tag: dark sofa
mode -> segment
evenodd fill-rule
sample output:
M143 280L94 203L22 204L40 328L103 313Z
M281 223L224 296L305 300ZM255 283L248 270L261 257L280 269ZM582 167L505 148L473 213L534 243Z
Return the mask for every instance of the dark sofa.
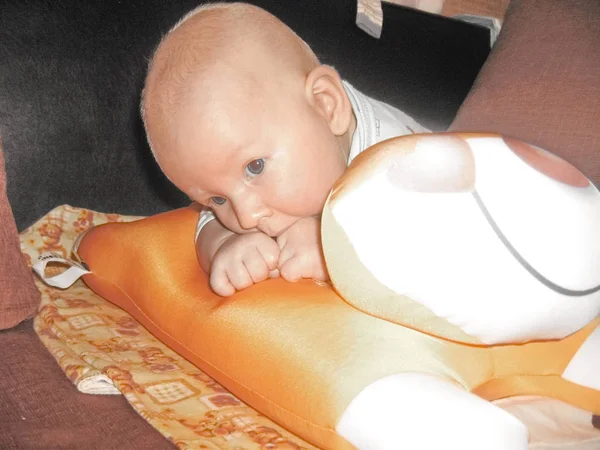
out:
M8 196L19 231L23 229L57 205L66 203L106 212L149 215L189 203L161 174L147 147L138 110L139 98L148 59L161 36L187 11L202 2L198 0L157 1L78 1L74 0L5 2L0 1L0 126L6 163ZM360 90L399 106L436 130L447 128L489 52L489 37L486 29L393 6L385 6L385 30L379 42L355 27L355 0L307 1L301 2L265 0L253 2L268 9L294 28L315 50L324 63L333 65ZM0 350L3 362L0 371L0 449L76 449L80 448L117 449L168 449L172 445L140 418L122 397L98 397L78 393L36 337L30 319L14 329L0 332Z
M160 173L148 150L138 110L141 89L148 59L161 36L187 11L200 4L202 0L178 0L174 2L128 0L90 1L60 0L53 2L30 0L15 2L5 0L0 3L0 121L8 174L8 194L19 230L23 229L59 203L71 203L101 210L135 214L151 214L184 204L188 201L174 189ZM309 1L301 2L265 0L253 2L268 9L295 29L315 50L324 63L333 65L361 90L399 106L438 130L447 127L470 87L489 50L487 30L393 6L385 7L386 30L379 42L354 26L355 0Z
M19 231L25 228L52 208L64 203L107 212L150 215L189 203L161 174L148 151L138 111L139 96L147 61L158 40L183 13L199 4L201 0L179 0L171 2L130 0L82 1L0 0L0 131L6 163L8 197ZM348 80L367 94L396 105L435 130L501 131L541 145L572 160L598 183L600 179L600 126L600 60L595 52L600 42L600 4L594 0L586 2L566 0L514 0L508 10L506 24L489 59L489 32L477 26L385 4L383 38L375 40L354 26L355 0L255 1L251 2L264 7L293 27L309 43L324 62L335 66ZM14 328L0 332L0 449L159 449L173 446L132 410L123 397L99 397L77 393L36 336L29 319ZM577 54L577 70L566 65Z

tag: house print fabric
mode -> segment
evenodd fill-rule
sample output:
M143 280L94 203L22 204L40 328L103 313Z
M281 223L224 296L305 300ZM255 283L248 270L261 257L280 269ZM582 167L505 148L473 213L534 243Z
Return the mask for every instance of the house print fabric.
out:
M51 288L36 278L36 284L42 295L42 303L34 324L37 333L67 376L81 392L92 394L122 394L136 411L179 449L193 449L306 450L315 448L291 434L246 405L201 371L157 340L124 311L94 294L80 281L67 290ZM108 222L136 220L136 217L100 213L65 205L55 209L21 234L21 246L29 262L35 261L41 254L51 251L67 258L77 236L92 226ZM48 271L60 271L55 267L48 267Z

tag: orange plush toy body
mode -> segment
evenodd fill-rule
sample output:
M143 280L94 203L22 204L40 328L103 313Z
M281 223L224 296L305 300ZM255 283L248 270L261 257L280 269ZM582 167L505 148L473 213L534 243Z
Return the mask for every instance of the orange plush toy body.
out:
M333 191L323 212L323 241L327 264L335 289L308 281L290 284L280 280L266 281L224 300L210 291L206 276L196 261L193 237L198 213L189 207L130 223L112 223L93 228L80 240L77 252L90 269L83 279L97 293L128 311L155 335L253 407L305 439L323 448L396 449L400 448L527 449L527 431L519 421L487 400L529 393L554 397L600 414L600 296L599 292L600 242L600 193L577 169L534 147L495 135L442 135L407 136L386 141L360 155Z

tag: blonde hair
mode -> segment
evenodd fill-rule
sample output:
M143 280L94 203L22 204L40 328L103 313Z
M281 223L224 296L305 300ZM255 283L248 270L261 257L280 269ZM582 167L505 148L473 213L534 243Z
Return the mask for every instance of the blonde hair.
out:
M164 113L162 126L167 126L171 113L188 92L187 87L191 78L199 76L221 59L231 56L231 51L238 46L246 46L255 43L259 44L263 53L271 52L279 63L285 63L307 73L319 64L318 59L307 44L288 27L269 13L255 6L245 3L227 3L220 2L204 4L190 11L177 22L162 38L149 62L147 74L141 97L140 110L149 145L156 158L155 149L148 133L148 109L157 108ZM224 51L227 45L229 52Z

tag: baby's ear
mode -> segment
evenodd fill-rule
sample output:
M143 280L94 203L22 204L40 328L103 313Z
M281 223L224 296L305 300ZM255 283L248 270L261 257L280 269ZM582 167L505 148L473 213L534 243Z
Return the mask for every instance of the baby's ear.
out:
M341 77L334 68L324 65L320 65L311 71L306 79L305 88L305 94L310 105L321 115L327 120L330 130L337 136L343 136L349 129L351 124L352 112L352 107L342 83Z

